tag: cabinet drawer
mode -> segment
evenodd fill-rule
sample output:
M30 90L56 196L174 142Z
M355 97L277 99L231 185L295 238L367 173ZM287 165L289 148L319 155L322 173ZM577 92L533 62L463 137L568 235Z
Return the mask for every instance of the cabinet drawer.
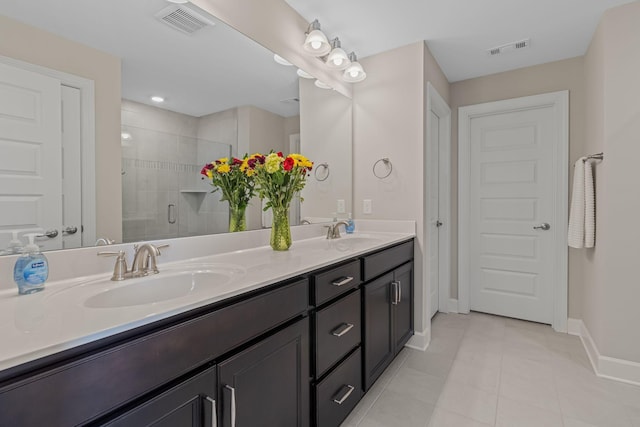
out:
M339 295L357 286L361 283L360 264L360 260L355 260L346 264L336 267L324 272L314 275L314 304L319 305L334 297Z
M306 279L278 288L155 333L150 334L33 376L0 389L0 410L3 425L37 426L48 425L76 425L96 418L174 379L256 337L274 327L306 311L308 307L308 288ZM33 411L33 402L38 402L38 411Z
M316 386L316 391L317 425L324 427L337 427L348 415L360 400L363 393L361 385L361 352L358 348L354 353L336 368L337 369Z
M316 371L316 378L320 377L327 370L337 361L359 344L361 340L361 290L356 291L316 313Z
M372 279L412 259L414 254L413 241L410 241L376 253L369 255L364 258L364 280L367 281Z

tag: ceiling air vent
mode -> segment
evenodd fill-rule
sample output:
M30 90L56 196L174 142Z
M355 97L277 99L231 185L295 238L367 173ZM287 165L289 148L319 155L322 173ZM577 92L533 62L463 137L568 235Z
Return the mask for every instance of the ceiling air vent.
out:
M179 5L175 4L167 7L156 13L155 17L159 20L172 28L187 34L191 34L207 26L212 26L216 24L213 21L205 16L183 5Z
M491 56L501 55L502 54L517 50L529 48L530 46L530 38L510 43L500 46L488 49L487 50L488 55Z

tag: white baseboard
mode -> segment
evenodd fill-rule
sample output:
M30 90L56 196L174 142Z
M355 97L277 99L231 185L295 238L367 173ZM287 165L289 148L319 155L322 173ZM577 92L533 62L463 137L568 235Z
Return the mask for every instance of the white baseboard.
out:
M448 308L448 312L451 313L458 313L458 300L456 299L451 298L449 301Z
M568 319L568 333L572 335L576 335L580 337L593 368L597 376L636 385L640 385L640 363L601 355L595 343L583 321L579 319Z
M414 334L405 346L416 350L425 351L430 343L430 332L415 332Z

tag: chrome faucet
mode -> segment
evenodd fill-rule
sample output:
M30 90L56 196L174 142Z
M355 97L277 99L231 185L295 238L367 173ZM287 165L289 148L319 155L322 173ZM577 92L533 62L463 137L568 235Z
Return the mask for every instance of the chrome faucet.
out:
M307 219L302 219L300 223L300 225L309 225L312 223Z
M340 225L344 225L345 227L349 224L345 221L338 221L330 225L326 225L324 226L328 228L327 233L326 239L336 239L341 237L339 227Z
M114 281L121 281L130 278L140 277L159 273L157 266L157 256L161 256L160 249L170 246L168 244L157 246L150 243L145 243L141 245L134 245L135 252L131 270L128 271L125 251L121 250L117 252L108 251L98 252L97 256L117 256L116 262L111 280Z
M107 238L100 238L96 240L95 246L106 245L111 245L115 243L115 240L114 240Z

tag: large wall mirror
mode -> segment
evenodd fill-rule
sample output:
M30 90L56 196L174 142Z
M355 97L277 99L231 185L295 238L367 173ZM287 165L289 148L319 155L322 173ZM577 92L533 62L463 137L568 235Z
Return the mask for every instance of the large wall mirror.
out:
M0 248L8 248L14 229L22 240L25 233L57 231L57 236L37 238L42 249L60 249L94 245L99 238L130 242L226 232L228 228L228 206L199 174L202 165L217 158L272 151L300 151L317 163L303 194L304 202L291 210L293 225L301 220L320 221L352 211L351 170L351 101L336 91L321 89L298 77L296 68L275 63L273 53L190 3L180 5L161 0L90 2L83 0L27 0L19 2L3 2L0 6L0 99L0 167ZM269 218L263 214L259 199L255 199L246 213L249 230L269 226ZM75 77L88 85L77 94L65 79ZM59 98L62 109L48 98L49 91ZM46 117L46 113L62 119L59 126ZM47 71L52 71L57 88L48 81ZM165 98L161 104L150 100L153 95ZM94 140L86 141L87 130L93 130Z

